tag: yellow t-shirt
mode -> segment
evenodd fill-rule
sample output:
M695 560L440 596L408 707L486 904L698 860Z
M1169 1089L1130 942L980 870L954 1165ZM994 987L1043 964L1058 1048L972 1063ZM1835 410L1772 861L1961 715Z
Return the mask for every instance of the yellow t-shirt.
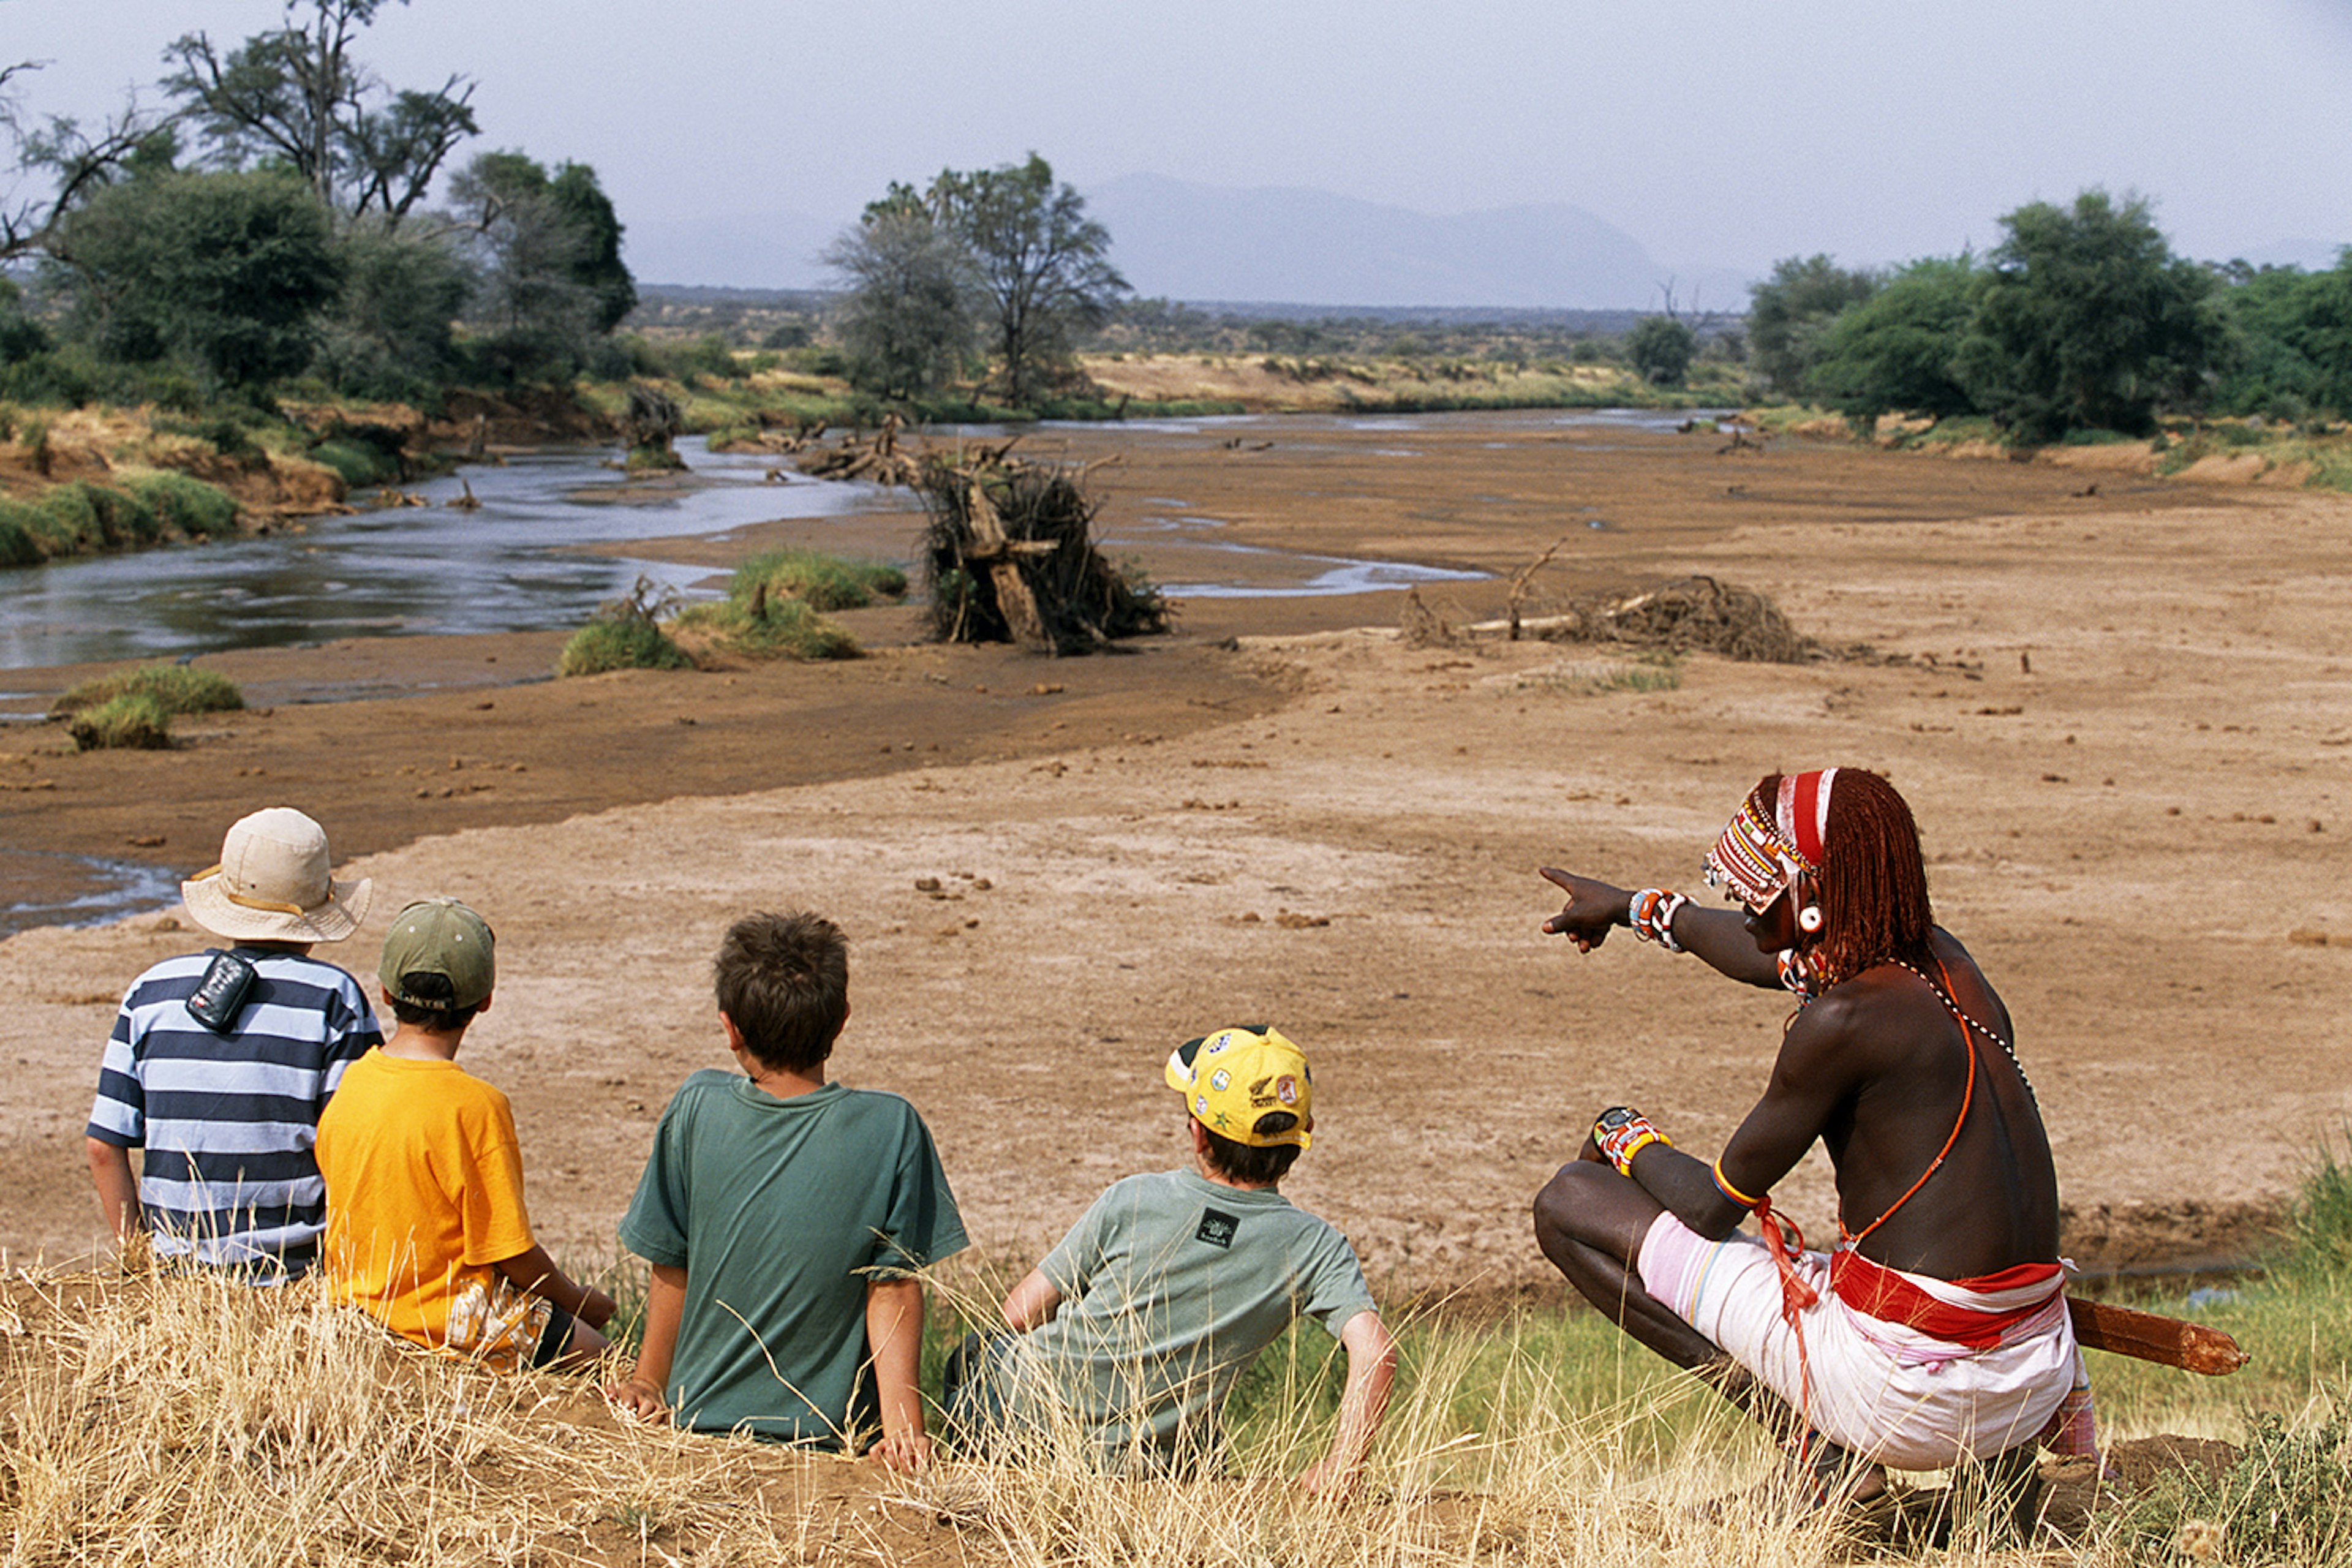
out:
M448 1062L394 1058L373 1048L348 1069L319 1122L315 1154L328 1192L324 1263L338 1300L367 1310L397 1333L429 1347L458 1349L504 1364L530 1355L532 1322L544 1322L491 1267L534 1246L523 1197L521 1166L511 1109L503 1092Z

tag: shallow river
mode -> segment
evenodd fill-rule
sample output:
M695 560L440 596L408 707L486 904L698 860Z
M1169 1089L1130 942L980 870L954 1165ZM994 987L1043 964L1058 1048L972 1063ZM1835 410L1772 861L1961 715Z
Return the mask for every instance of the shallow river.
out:
M298 531L0 571L0 669L155 658L363 637L542 630L577 625L642 575L684 591L712 577L709 568L586 552L579 546L719 533L752 523L909 510L907 492L798 476L769 481L780 460L771 454L711 454L695 438L679 447L699 484L677 491L628 486L595 449L530 455L413 486L430 505L311 519ZM1320 594L1360 592L1464 574L1404 564L1299 556L1288 584L1244 589L1203 576L1169 588L1191 596L1241 592ZM1188 531L1195 524L1181 515L1143 524ZM469 485L479 509L451 507Z

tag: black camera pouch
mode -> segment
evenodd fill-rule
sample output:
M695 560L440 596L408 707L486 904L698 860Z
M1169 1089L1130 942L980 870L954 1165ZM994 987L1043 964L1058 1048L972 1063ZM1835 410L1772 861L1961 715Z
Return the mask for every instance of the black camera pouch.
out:
M258 974L251 960L233 951L215 952L194 993L185 1002L186 1010L200 1025L216 1034L227 1035L234 1027Z

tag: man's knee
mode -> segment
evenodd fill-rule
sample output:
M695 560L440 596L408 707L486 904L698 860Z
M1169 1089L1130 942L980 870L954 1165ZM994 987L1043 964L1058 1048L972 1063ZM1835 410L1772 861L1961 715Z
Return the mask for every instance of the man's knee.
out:
M1561 1167L1538 1194L1533 1204L1534 1225L1539 1237L1554 1237L1590 1242L1601 1239L1593 1234L1592 1222L1597 1213L1607 1206L1602 1184L1619 1184L1625 1181L1608 1167L1588 1161L1576 1161Z

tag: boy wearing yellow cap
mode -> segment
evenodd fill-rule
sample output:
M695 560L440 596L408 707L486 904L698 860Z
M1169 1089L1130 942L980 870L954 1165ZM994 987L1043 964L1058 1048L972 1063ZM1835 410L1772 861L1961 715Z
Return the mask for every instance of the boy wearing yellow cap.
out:
M1075 1417L1111 1466L1159 1470L1196 1466L1214 1449L1222 1403L1258 1352L1300 1316L1313 1317L1348 1352L1348 1374L1332 1449L1297 1479L1310 1493L1353 1489L1387 1405L1396 1357L1351 1246L1337 1229L1284 1199L1277 1184L1312 1140L1312 1082L1303 1052L1271 1026L1226 1027L1177 1047L1163 1076L1185 1100L1191 1167L1129 1177L1113 1184L1006 1299L1002 1310L1014 1338L968 1342L950 1367L950 1417L979 1439L1034 1440Z
M459 1068L455 1059L473 1019L490 1006L496 978L493 931L474 910L452 898L413 901L396 915L383 948L378 979L399 1026L393 1038L352 1065L320 1122L316 1152L327 1194L325 1268L337 1300L364 1310L406 1339L467 1355L502 1371L529 1366L573 1370L592 1363L608 1346L600 1331L617 1309L608 1293L571 1280L532 1237L523 1196L521 1164L512 1111L503 1092Z

